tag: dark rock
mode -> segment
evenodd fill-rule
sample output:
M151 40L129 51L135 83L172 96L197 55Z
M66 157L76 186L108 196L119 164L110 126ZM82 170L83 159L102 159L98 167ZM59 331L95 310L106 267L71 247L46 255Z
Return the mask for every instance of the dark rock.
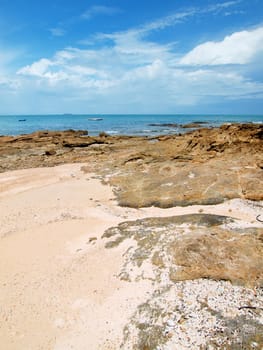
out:
M168 127L175 128L179 126L179 124L175 123L153 123L149 124L149 126L153 126L164 127Z
M203 127L204 124L208 124L205 122L192 122L190 123L181 125L182 128L188 128L190 129L199 128Z
M57 154L55 153L57 152L53 149L49 149L51 150L46 150L45 153L45 155L50 156Z
M76 147L82 148L87 147L94 144L103 144L105 141L101 138L84 137L86 138L73 137L75 138L67 138L62 141L63 147L75 148Z

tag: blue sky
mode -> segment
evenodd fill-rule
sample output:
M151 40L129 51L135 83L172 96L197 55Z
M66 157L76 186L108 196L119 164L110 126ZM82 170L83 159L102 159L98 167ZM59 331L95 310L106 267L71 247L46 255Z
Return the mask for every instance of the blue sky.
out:
M175 0L171 1L159 0L86 1L50 0L39 2L31 0L0 0L0 114L89 113L196 113L263 114L263 0Z

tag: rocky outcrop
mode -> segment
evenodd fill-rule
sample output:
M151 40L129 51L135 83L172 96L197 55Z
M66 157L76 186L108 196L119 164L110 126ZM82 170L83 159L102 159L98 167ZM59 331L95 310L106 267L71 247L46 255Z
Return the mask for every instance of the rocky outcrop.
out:
M238 198L257 200L263 200L263 175L262 171L263 157L263 126L252 124L223 125L219 128L203 128L180 135L169 135L154 137L147 137L109 136L102 133L96 137L88 136L86 131L76 131L70 130L62 132L50 131L43 131L16 137L0 137L0 154L1 158L0 171L41 166L50 166L70 162L88 162L87 171L95 171L101 174L102 178L113 186L120 205L132 207L143 207L148 206L171 207L177 205L184 206L192 204L212 204L219 203L227 199Z
M218 129L202 129L180 136L164 136L137 145L140 151L123 153L119 150L119 158L115 160L114 167L119 169L118 175L112 165L106 166L107 173L101 169L103 174L116 189L116 194L120 205L134 207L157 206L161 207L184 206L191 204L214 204L222 202L227 199L242 198L253 200L263 200L263 176L261 167L263 155L262 126L252 125L225 125ZM112 168L113 176L110 175Z
M0 171L5 171L14 169L36 167L50 166L62 164L66 162L75 162L80 161L84 154L76 155L73 151L76 149L84 149L94 145L102 145L108 142L105 137L91 137L86 130L67 130L63 131L40 131L25 135L15 136L4 136L0 137L0 154L1 158Z
M263 308L263 296L261 292L263 284L263 232L261 228L247 227L246 223L229 217L203 214L193 214L174 217L158 218L150 218L133 221L127 221L107 230L103 236L106 248L111 249L119 245L125 240L133 241L136 243L126 251L124 264L121 268L119 278L131 282L145 280L152 280L153 291L146 302L139 306L124 330L123 349L191 349L219 348L234 349L252 349L255 343L259 348L263 344L261 316Z
M184 158L153 164L147 167L144 162L141 167L137 166L137 172L128 165L126 167L126 175L116 175L111 178L110 182L116 189L116 194L121 206L139 207L156 206L166 208L174 206L184 206L196 204L217 204L227 199L242 198L253 200L263 200L263 183L262 170L255 165L248 166L242 159L236 160L212 159L204 163L199 163L188 161Z
M129 279L129 267L133 264L139 266L149 260L156 268L157 280L165 270L169 272L169 277L172 282L205 278L216 280L229 280L232 284L263 287L263 230L259 228L248 227L242 227L242 223L229 217L204 214L193 214L173 217L153 218L121 223L118 227L107 230L103 237L111 240L106 243L106 247L110 248L120 244L123 240L131 238L137 242L137 246L127 254L126 266L121 273Z

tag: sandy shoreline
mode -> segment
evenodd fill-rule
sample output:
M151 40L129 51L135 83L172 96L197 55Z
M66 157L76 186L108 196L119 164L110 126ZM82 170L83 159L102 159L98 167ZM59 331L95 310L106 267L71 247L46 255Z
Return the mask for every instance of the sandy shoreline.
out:
M83 164L69 164L58 167L20 170L0 174L0 219L1 223L0 268L1 304L0 337L3 349L54 349L58 350L75 349L119 349L122 341L123 329L139 304L147 300L153 288L151 279L128 283L119 279L120 268L123 264L125 251L136 243L132 240L127 240L119 246L111 250L105 249L105 241L101 237L106 229L117 225L123 221L155 216L167 216L203 212L242 218L249 225L260 227L260 223L254 219L260 212L260 207L241 200L234 200L219 205L164 209L152 208L131 209L118 207L110 187L102 184L94 174L86 174L80 170Z
M262 217L263 198L262 125L227 125L213 129L205 128L181 135L167 135L150 139L146 137L113 137L105 135L90 137L80 131L37 132L30 135L0 138L0 342L4 350L88 350L135 350L148 350L259 349L263 346L263 227L257 216Z
M60 345L60 336L63 340L65 331L78 333L83 321L79 318L83 308L88 311L89 316L84 325L90 329L88 338L85 342L84 348L101 348L101 342L105 342L109 332L123 329L107 322L109 314L117 313L116 321L121 322L121 296L117 298L114 307L111 299L115 298L122 284L116 277L120 263L122 249L118 249L113 253L104 249L101 237L106 228L118 224L122 218L105 209L113 196L110 188L102 185L95 179L80 172L80 165L67 165L56 168L37 169L1 174L0 182L5 185L1 192L0 204L1 208L1 285L1 344L6 349L38 349L69 348L70 338L67 345ZM126 306L124 316L127 317L128 307ZM77 345L78 340L74 348L81 348L81 344ZM100 323L96 322L94 312ZM95 239L101 240L95 245Z

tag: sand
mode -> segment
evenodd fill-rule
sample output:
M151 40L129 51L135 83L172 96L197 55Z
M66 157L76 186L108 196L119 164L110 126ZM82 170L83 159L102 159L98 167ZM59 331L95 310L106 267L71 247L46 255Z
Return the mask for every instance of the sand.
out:
M128 283L118 278L123 261L123 254L135 242L127 240L114 249L104 249L105 242L101 237L107 228L114 226L123 221L154 216L167 216L201 212L233 216L255 226L262 227L255 218L261 212L248 201L234 200L218 205L163 209L153 208L132 209L118 207L111 188L107 185L103 185L95 174L81 172L82 164L68 164L51 168L38 168L0 173L0 349L7 350L52 349L56 350L119 349L121 345L123 328L138 306L147 299L153 289L151 279Z

